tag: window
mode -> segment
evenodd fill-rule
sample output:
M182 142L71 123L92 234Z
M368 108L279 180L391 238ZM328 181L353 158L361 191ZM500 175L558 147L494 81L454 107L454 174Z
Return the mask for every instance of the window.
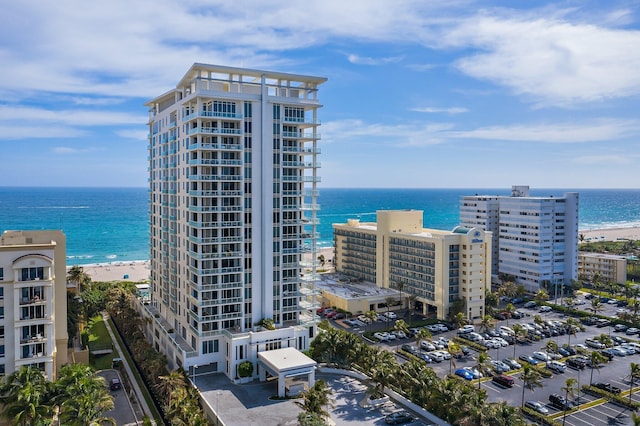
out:
M4 299L4 287L0 286L0 300Z
M4 338L5 334L4 330L4 326L0 326L0 338Z
M3 268L0 268L0 281L3 281L4 279L4 275Z
M211 341L206 341L202 343L202 353L205 354L211 353L215 353L219 352L219 342L218 340L215 340Z

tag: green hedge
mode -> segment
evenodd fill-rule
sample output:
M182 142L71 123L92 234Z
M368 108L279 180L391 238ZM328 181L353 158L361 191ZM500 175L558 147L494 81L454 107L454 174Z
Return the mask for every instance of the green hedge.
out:
M488 350L488 348L483 345L477 343L467 339L460 337L454 337L453 340L454 342L465 345L478 351L483 351L483 352Z
M533 410L526 407L521 407L521 412L525 415L535 420L539 424L550 426L560 426L562 422L559 422Z
M611 402L624 407L628 408L632 410L636 410L640 409L640 403L633 401L629 401L629 399L595 387L588 385L583 385L582 389L585 393L594 394L602 396L606 398Z

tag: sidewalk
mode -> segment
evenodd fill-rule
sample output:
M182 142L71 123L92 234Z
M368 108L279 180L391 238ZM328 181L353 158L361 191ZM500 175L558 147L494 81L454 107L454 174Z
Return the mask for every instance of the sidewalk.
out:
M145 399L133 372L128 362L126 357L123 356L123 350L120 346L119 341L116 339L108 321L109 317L108 313L103 312L102 315L106 328L112 340L115 349L121 359L125 370L139 406L142 410L142 413L138 412L141 410L134 410L136 415L141 414L141 417L145 415L149 417L155 423L153 420L153 415ZM141 424L142 418L140 418L138 423Z

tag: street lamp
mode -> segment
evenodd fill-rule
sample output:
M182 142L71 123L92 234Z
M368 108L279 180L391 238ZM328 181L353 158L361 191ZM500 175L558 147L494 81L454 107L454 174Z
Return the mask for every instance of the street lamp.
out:
M197 389L196 380L196 374L198 366L197 364L194 364L192 368L193 368L193 383L195 388Z

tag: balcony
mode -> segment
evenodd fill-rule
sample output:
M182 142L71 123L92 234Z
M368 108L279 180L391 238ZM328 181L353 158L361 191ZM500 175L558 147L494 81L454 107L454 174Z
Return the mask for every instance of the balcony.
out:
M243 114L237 113L226 112L206 111L197 111L187 115L183 117L183 121L189 121L194 119L203 117L206 118L221 118L235 120L240 120L243 118Z
M198 134L199 133L203 134L226 135L242 135L242 129L233 129L213 127L195 127L188 130L188 135Z
M321 139L321 138L320 134L307 133L301 132L282 132L281 135L283 139L287 139L310 140L317 140Z

